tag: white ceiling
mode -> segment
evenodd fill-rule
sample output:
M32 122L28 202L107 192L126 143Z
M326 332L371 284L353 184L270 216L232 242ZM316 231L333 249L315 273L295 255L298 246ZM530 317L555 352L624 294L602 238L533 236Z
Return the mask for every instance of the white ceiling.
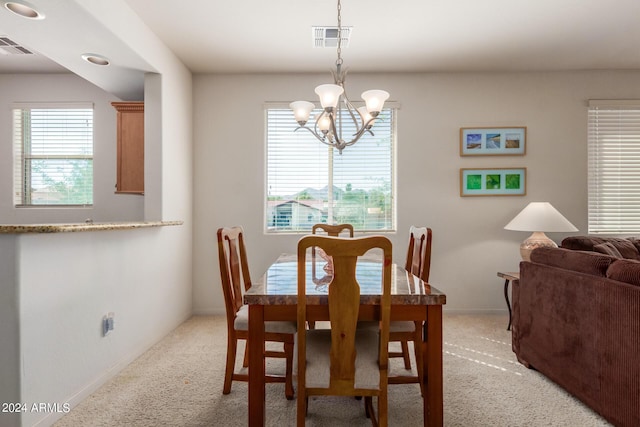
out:
M391 72L565 70L619 69L640 70L640 0L342 0L342 25L353 27L350 47L343 49L344 65L354 72ZM311 26L337 24L336 0L247 0L241 1L193 0L189 3L170 0L125 0L113 3L113 7L131 7L157 36L195 73L316 72L324 72L332 68L336 58L335 48L318 49L312 46ZM123 63L122 70L149 70L149 66L140 59L133 58L125 40L109 32L92 16L87 21L81 0L29 0L36 6L46 9L47 18L37 23L41 31L2 8L0 12L0 35L8 35L33 50L56 59L54 64L41 57L23 58L0 55L0 73L79 71L79 66L71 62L88 49L96 53L108 53L114 64ZM126 78L126 73L108 78Z
M343 0L342 24L354 27L350 47L343 51L345 64L354 72L510 70L623 69L640 69L640 0ZM173 0L126 0L144 21L181 59L193 72L317 72L332 67L336 54L335 49L312 48L311 26L337 24L336 0L285 0L205 1L177 2Z

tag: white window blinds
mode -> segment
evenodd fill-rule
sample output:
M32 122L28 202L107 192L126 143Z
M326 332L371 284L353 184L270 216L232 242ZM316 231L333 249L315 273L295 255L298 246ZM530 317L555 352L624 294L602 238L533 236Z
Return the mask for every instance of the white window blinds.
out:
M392 108L384 108L373 128L374 136L366 134L354 145L345 148L341 155L336 150L321 143L305 129L295 131L297 124L290 109L285 107L279 108L268 106L266 110L267 164L265 220L266 232L309 232L314 223L351 223L357 231L390 231L395 229L394 181L395 143L394 123L396 110ZM355 131L349 117L343 119L343 135L352 135ZM321 110L315 109L313 115L319 114Z
M592 234L604 233L613 234L637 234L640 230L640 100L630 101L593 101L589 101L588 129L588 232Z
M16 105L13 110L14 170L14 205L19 206L44 205L91 205L93 201L93 110L90 104L77 105L52 106Z

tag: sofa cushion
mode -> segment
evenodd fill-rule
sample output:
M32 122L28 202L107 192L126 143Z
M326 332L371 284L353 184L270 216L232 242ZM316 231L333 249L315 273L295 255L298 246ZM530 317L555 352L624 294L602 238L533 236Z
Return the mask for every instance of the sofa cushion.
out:
M640 261L623 259L614 261L607 271L606 276L611 279L627 283L638 286L640 286Z
M531 261L537 263L543 264L559 268L605 277L608 267L617 259L611 256L591 251L585 251L573 250L562 248L541 247L534 249L531 253Z
M635 237L628 237L627 240L629 240L636 248L639 252L640 254L640 239L639 239Z
M594 245L604 243L604 239L598 237L586 236L571 236L563 239L560 246L567 249L577 250L592 251Z
M612 244L619 252L623 258L630 259L636 259L640 260L640 252L638 247L630 239L624 238L605 237L585 236L571 236L564 239L561 244L561 247L567 249L589 251L595 251L594 246L602 244L607 242Z
M619 259L623 258L623 257L616 247L610 242L605 242L603 243L594 245L593 247L593 251L609 255Z

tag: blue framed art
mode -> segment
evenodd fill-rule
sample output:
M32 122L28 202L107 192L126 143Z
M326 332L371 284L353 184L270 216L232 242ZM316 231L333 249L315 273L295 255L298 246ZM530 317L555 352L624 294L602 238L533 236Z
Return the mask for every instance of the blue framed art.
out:
M507 155L525 155L526 151L526 127L502 127L486 128L460 128L460 156Z

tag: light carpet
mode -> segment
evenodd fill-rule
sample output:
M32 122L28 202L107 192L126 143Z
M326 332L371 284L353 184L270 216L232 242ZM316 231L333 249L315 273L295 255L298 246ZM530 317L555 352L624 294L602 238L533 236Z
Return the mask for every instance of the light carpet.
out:
M223 316L196 316L187 321L58 421L54 427L128 426L139 427L173 426L178 427L247 426L247 383L234 382L230 395L222 395L226 346L226 324ZM519 364L511 348L511 333L506 330L506 317L501 315L452 315L445 313L443 317L444 409L444 426L563 426L572 427L609 426L604 419L540 374ZM362 402L351 398L330 397L310 399L306 426L316 427L367 426L371 423L365 418ZM418 385L389 386L389 426L422 426L422 406ZM285 400L283 384L266 384L266 426L295 426L296 402ZM267 371L284 372L284 363L281 359L267 362ZM392 359L392 370L402 370L401 359ZM242 345L239 350L237 367L241 367Z

